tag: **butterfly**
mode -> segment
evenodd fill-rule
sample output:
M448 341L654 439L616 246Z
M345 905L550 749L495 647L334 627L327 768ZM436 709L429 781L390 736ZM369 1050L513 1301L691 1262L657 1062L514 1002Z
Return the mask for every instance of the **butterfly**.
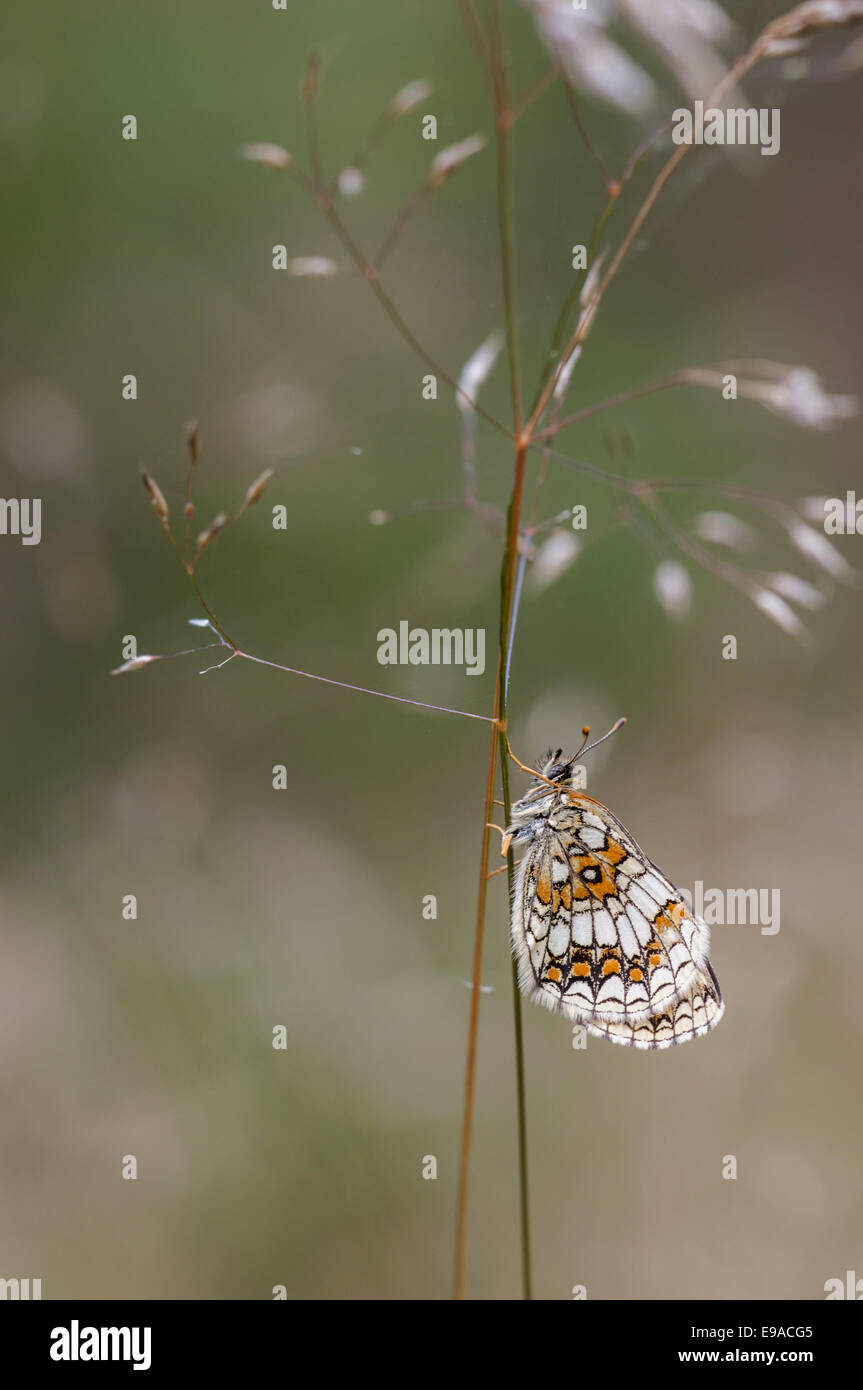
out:
M605 806L576 787L575 760L588 750L583 746L567 760L560 749L546 753L525 796L513 804L501 851L506 854L510 843L527 846L518 867L512 902L512 944L523 994L584 1026L590 1034L641 1049L662 1049L710 1032L725 1012L719 985L709 960L709 928L700 916L693 913L681 893L643 852L631 834Z

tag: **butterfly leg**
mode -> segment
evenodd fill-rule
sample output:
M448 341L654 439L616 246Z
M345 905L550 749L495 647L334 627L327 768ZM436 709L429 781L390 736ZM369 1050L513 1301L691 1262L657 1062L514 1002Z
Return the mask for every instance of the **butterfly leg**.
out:
M506 738L507 750L510 758L521 770L530 775L532 779L542 782L557 790L559 785L542 776L537 770L526 765L519 760L513 752L508 737Z
M492 871L488 872L486 876L487 880L506 871L509 865L505 864ZM518 867L522 860L519 860L514 862L514 867Z

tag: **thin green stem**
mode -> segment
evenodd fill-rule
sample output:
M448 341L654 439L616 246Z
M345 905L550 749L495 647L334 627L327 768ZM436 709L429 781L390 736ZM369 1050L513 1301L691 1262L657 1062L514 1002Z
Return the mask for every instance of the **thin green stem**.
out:
M522 442L517 444L513 484L506 519L506 539L502 559L500 585L500 622L494 708L496 727L490 742L481 844L479 887L473 955L472 989L468 1033L456 1222L454 1296L458 1300L465 1297L470 1176L478 1037L480 989L487 895L489 834L497 755L501 758L505 816L509 821L510 807L506 737L505 653L511 617L519 543L527 452ZM517 440L521 429L521 392L518 347L513 240L509 180L509 130L511 125L505 71L505 42L498 0L490 0L487 9L490 40L486 52L490 63L498 147L498 209L508 354L512 389L514 430ZM514 1006L518 1125L521 1251L523 1297L532 1297L523 1046L520 996L516 988ZM514 868L511 851L507 857L508 883L512 893Z
M499 656L494 708L495 720L490 741L484 806L471 983L471 994L469 1015L456 1216L453 1298L463 1300L466 1292L468 1224L473 1125L479 1022L479 1007L487 896L489 835L494 795L497 743L497 719L500 682L500 660Z
M499 641L498 693L496 703L499 716L499 749L504 817L507 825L511 818L511 801L506 727L508 710L504 654L507 650L513 605L513 596L519 550L520 520L523 505L527 450L521 447L517 454L513 489L508 514L508 533L501 574L501 619ZM516 1072L520 1231L523 1299L532 1299L530 1222L524 1053L521 997L516 974L513 978L513 1007ZM507 856L507 875L510 902L513 898L515 883L514 858L510 847Z
M526 1103L526 1095L522 999L519 983L517 961L512 959L512 992L516 1078L518 1160L519 1176L519 1214L521 1234L521 1262L523 1295L525 1300L532 1300L532 1281ZM500 742L501 778L506 818L508 823L511 811L508 752L506 745L506 735L503 731L499 737ZM514 882L514 862L511 846L507 854L507 877L511 902ZM506 699L505 681L502 685L504 703Z
M527 1138L525 1073L522 1008L522 998L519 983L517 962L514 958L511 963L515 1042L517 1105L518 1154L521 1179L519 1186L519 1210L522 1235L521 1248L522 1280L525 1300L533 1300L532 1286Z
M496 136L498 219L507 342L507 356L509 361L514 433L518 440L522 422L522 404L520 358L517 328L517 296L510 168L510 136L512 117L509 103L505 38L500 0L489 0L488 12Z
M199 586L192 565L184 564L194 591L208 619L215 630L227 645L232 648L235 653L239 653L238 645L227 633L221 625L210 608L203 595Z
M501 0L487 0L487 16L496 134L499 239L514 433L518 444L508 518L507 541L502 563L497 706L500 722L499 751L505 820L509 823L511 812L506 736L507 712L506 664L519 546L527 452L521 441L523 414L520 357L517 324L517 278L511 184L511 131L513 118L510 103L507 65L508 56ZM514 977L513 1000L518 1146L519 1202L523 1299L532 1299L531 1250L524 1053L521 995ZM515 888L513 855L510 848L507 855L507 876L510 902Z

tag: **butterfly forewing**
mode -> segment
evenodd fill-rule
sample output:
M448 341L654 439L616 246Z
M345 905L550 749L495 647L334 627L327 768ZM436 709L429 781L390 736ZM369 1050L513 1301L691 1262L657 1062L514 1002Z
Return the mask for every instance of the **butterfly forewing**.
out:
M513 809L512 837L527 847L518 872L513 903L512 934L521 988L528 996L611 1040L638 1047L665 1047L710 1030L722 1014L721 996L707 959L710 932L702 919L691 912L682 895L646 856L624 826L601 803L563 784L558 791L537 785Z

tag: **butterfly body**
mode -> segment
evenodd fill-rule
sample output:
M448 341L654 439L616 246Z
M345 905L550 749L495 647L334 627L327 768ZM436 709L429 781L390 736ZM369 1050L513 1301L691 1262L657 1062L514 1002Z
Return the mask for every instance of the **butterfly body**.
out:
M642 851L630 833L608 809L574 786L573 760L563 761L559 752L544 759L537 781L513 808L506 840L527 847L518 869L512 904L512 945L518 963L520 988L528 997L586 1027L589 1032L621 1044L648 1049L664 1048L706 1033L718 1023L724 1009L718 984L708 958L709 928L689 907L682 894Z

